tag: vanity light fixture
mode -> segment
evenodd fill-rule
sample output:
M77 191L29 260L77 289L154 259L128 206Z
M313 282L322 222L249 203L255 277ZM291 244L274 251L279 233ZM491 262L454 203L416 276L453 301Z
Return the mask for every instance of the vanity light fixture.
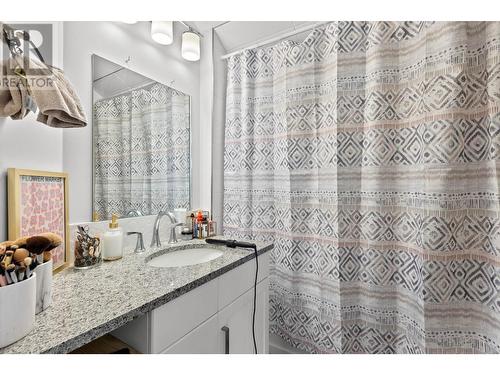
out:
M182 39L181 54L184 59L190 61L198 61L200 58L200 36L191 29L190 29L182 34Z
M201 39L202 35L196 30L189 25L182 21L177 21L188 29L182 35L181 54L184 59L190 61L196 61L200 60ZM154 41L163 45L170 45L173 41L173 25L174 21L151 21L151 36Z
M168 45L172 44L173 40L173 21L152 21L151 26L151 36L154 41L160 44L164 45Z

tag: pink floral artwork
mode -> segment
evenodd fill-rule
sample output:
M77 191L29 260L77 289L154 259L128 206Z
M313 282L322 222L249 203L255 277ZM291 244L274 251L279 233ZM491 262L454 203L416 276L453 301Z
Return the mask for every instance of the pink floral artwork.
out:
M53 265L55 269L66 261L65 256L64 242L65 234L65 210L64 179L59 177L21 176L21 191L20 198L21 226L20 230L21 236L30 236L45 232L52 232L62 237L63 241L62 245L52 251Z

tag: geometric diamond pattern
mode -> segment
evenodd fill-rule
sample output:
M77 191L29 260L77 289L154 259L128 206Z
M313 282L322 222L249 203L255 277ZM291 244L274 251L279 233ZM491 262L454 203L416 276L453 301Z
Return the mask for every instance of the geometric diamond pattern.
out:
M500 22L352 22L331 22L314 30L302 43L287 41L269 47L247 50L228 59L224 163L224 234L232 238L273 242L270 278L270 331L296 348L313 353L500 353L500 195L499 190L500 152Z
M155 214L162 210L180 207L189 207L190 146L189 113L189 96L158 83L150 86L133 90L119 96L103 99L94 103L94 209L103 218L108 218L114 213L123 216L131 210L139 210L144 215Z

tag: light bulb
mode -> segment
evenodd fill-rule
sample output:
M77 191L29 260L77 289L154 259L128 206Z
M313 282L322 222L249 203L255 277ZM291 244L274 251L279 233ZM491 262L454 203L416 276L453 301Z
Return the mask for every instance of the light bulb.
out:
M200 58L200 36L192 31L187 31L182 34L182 41L181 54L183 58L189 61L198 61Z
M173 21L152 21L151 28L151 36L154 41L160 44L165 45L170 45L173 41Z

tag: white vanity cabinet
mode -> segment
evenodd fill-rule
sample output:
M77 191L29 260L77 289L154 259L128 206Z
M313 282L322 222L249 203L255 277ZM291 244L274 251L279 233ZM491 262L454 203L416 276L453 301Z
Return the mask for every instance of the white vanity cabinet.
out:
M253 293L253 289L248 291L218 313L218 328L222 331L219 335L219 340L218 353L237 354L243 354L254 353L252 331ZM268 339L269 321L268 304L258 303L261 301L267 301L269 296L269 283L267 277L258 284L257 291L257 300L255 320L255 333L258 353L268 353Z
M217 315L214 315L166 349L160 352L164 354L214 354L221 353L218 340L220 336L219 324Z
M218 277L192 290L120 328L111 334L143 353L200 354L249 353L253 353L252 323L253 303L253 290L255 274L255 258ZM255 327L258 353L268 352L269 252L258 257L259 265Z

